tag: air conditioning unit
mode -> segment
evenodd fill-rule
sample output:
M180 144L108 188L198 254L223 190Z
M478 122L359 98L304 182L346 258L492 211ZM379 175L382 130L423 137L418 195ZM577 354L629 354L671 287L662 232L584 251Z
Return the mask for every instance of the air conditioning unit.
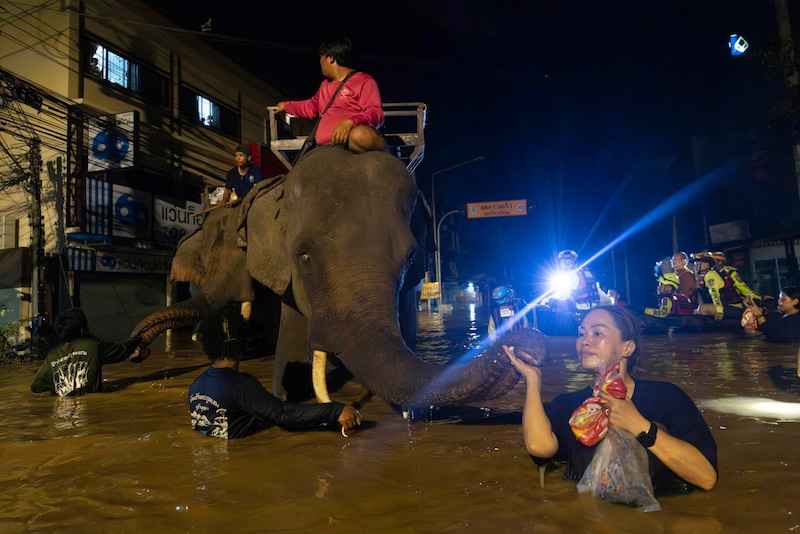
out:
M14 248L18 246L17 240L16 221L17 220L7 216L0 215L0 249Z

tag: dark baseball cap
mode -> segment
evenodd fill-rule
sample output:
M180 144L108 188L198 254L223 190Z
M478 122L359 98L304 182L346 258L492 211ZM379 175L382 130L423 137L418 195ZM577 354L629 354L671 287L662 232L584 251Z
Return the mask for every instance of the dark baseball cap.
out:
M250 157L252 157L252 155L250 147L245 145L241 145L236 148L235 152L241 152Z

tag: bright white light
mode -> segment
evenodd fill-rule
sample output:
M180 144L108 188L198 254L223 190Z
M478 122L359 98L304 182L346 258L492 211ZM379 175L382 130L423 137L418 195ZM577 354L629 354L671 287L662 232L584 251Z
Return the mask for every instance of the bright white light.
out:
M800 422L800 403L795 403L783 402L770 399L747 397L732 397L728 398L704 400L697 402L698 406L711 409L718 412L734 414L749 417L762 417L773 418L789 422Z
M579 277L575 271L559 271L551 275L549 282L549 289L552 294L552 298L560 300L567 300L571 297L573 292L579 286Z

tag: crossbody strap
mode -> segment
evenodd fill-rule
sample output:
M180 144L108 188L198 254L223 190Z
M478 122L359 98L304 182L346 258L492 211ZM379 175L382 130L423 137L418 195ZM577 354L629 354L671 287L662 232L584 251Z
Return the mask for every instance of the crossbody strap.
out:
M336 97L344 85L348 80L356 71L354 70L349 72L346 76L340 83L336 90L335 90L326 106L320 115L320 117L330 108L334 101Z
M347 81L356 71L354 70L348 73L335 90L326 106L316 121L312 129L308 135L300 151L295 158L292 164L292 166L296 165L303 156L310 150L313 145L317 129L321 120L322 115L330 108L341 89Z

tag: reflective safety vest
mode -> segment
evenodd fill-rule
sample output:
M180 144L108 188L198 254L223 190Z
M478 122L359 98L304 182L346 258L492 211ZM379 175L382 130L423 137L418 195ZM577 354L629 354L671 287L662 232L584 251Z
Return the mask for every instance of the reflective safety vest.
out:
M661 318L667 317L670 315L692 315L694 307L690 299L685 295L678 293L673 293L661 296L660 308L645 308L643 314Z

